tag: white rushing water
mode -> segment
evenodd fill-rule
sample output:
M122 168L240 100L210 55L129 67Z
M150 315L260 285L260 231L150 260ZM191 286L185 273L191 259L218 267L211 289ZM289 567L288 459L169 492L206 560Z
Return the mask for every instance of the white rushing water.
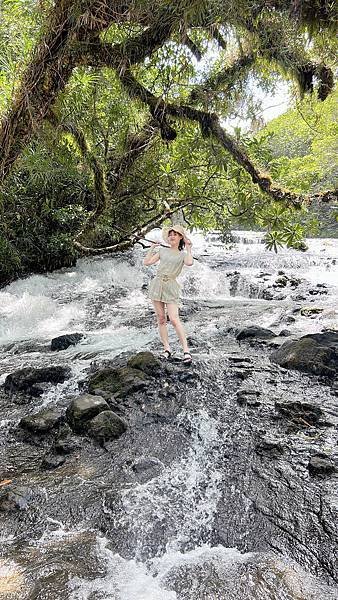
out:
M143 250L135 249L131 262L116 256L79 260L77 267L57 271L51 274L35 275L15 282L0 291L0 345L32 340L42 343L48 343L52 337L73 331L86 333L86 340L81 343L90 352L96 350L100 352L127 349L133 345L135 349L150 342L149 333L140 328L134 329L125 323L127 315L139 316L141 320L150 303L141 288L155 270L142 267ZM323 283L331 287L327 304L332 304L332 298L336 296L338 288L338 240L308 240L309 250L304 253L282 248L278 254L267 251L262 244L260 234L249 232L242 235L235 233L242 241L228 247L206 242L199 233L192 236L195 253L201 259L192 268L186 269L180 279L183 286L183 296L193 299L230 299L230 291L227 273L239 269L242 276L247 279L247 284L257 282L257 275L264 271L276 275L281 268L288 274L298 276L313 284ZM242 285L243 296L237 294L236 301L247 300L245 285ZM217 263L217 270L213 270L213 256ZM325 299L321 298L320 302L325 304ZM69 350L70 355L77 349Z

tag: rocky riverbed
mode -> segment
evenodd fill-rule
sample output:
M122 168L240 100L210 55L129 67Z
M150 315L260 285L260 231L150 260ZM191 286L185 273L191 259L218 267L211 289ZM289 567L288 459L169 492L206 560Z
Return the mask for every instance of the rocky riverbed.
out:
M218 257L207 258L184 282L185 297L182 311L194 359L191 367L182 364L178 351L170 361L163 361L156 337L152 337L153 317L150 307L122 287L115 294L96 289L82 315L85 327L75 325L60 335L9 336L3 340L2 383L0 390L0 518L1 522L0 599L175 600L333 599L338 595L337 551L338 461L337 433L338 335L334 325L333 285L318 289L300 273L263 268L249 277L247 272L234 272L231 254L225 269ZM215 293L200 297L196 293L209 267L213 273L210 286L230 283L228 296ZM63 296L59 311L89 294L82 284ZM118 316L111 331L110 349L125 330L125 346L107 352L107 325L109 313ZM305 299L295 299L296 286ZM93 324L103 332L99 340ZM55 282L67 279L67 270ZM276 298L283 288L285 298ZM55 290L49 298L60 298Z

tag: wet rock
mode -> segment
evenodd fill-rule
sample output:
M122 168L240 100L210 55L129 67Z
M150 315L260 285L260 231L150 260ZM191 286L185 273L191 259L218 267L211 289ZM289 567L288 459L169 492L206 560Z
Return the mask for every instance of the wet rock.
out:
M338 333L330 332L326 332L319 334L310 334L295 341L290 341L286 342L277 350L271 354L270 360L285 368L297 370L317 375L321 375L333 378L338 371Z
M318 295L324 295L328 293L327 290L323 289L310 289L309 292L309 294L313 296Z
M88 423L88 434L97 440L102 443L118 438L127 430L127 423L112 411L107 410L102 412L101 412Z
M151 352L140 352L131 358L127 363L128 367L142 371L148 375L152 376L156 376L162 368L162 365L159 359L154 356Z
M75 345L85 336L81 333L71 333L73 334L68 334L62 335L52 339L51 344L51 350L56 351L58 351L66 349L71 345Z
M310 317L315 316L323 312L324 308L316 307L304 307L300 309L300 314L301 316Z
M62 420L62 416L60 412L55 409L45 409L37 413L25 417L20 421L19 426L24 429L28 430L35 433L45 433L50 431L58 425Z
M24 510L28 509L31 503L34 498L34 494L33 489L27 486L11 485L2 490L0 487L0 511L5 512L11 512L19 510Z
M88 394L85 394L73 400L67 409L66 414L67 419L73 430L79 432L83 431L86 422L100 413L109 409L107 402L102 397Z
M322 454L312 456L308 464L308 469L310 474L316 476L316 475L321 476L327 476L331 474L336 471L336 467L330 459L330 458Z
M278 277L273 285L273 287L277 288L286 287L288 283L288 279L286 275L284 275L279 277Z
M275 404L276 409L282 416L286 418L299 428L310 427L314 425L319 425L323 413L320 407L306 402L294 401L289 402L277 401Z
M279 334L280 337L287 337L291 335L291 334L290 330L284 329L285 330L281 330Z
M256 446L256 452L262 455L269 456L272 458L277 458L284 453L284 449L281 443L274 439L268 437L264 437Z
M150 380L141 370L128 367L123 367L119 368L105 368L97 372L90 377L88 384L89 393L93 393L98 389L111 392L111 394L117 395L121 397L125 397L146 388Z
M66 458L65 456L56 455L52 454L47 454L44 458L41 464L42 469L50 470L55 469L60 466L65 462Z
M236 338L238 341L246 339L253 338L261 340L264 339L270 339L276 336L271 330L267 329L257 326L253 325L253 326L244 327L237 333Z
M44 390L44 388L40 388L37 384L48 382L53 384L62 383L69 377L71 372L70 368L61 366L50 366L52 367L40 368L32 368L30 367L18 370L8 375L6 378L4 386L6 391L13 392L22 391L34 396L39 396Z
M135 474L137 474L139 480L143 483L152 479L160 475L164 468L163 463L159 459L152 457L145 458L141 458L133 463L131 467Z
M236 397L238 404L243 405L247 405L253 407L257 407L261 405L261 401L257 399L261 394L261 392L257 390L249 389L242 389L244 390L239 390L236 395Z
M233 296L240 295L244 295L250 298L255 298L259 297L261 289L260 285L255 284L249 281L238 272L231 277L230 282L230 295Z
M69 437L59 439L55 443L53 447L54 452L58 454L70 454L75 451L80 449L82 445L81 441L78 437L72 436L67 436Z
M229 356L229 360L234 363L247 363L251 364L252 363L252 359L248 357L238 356Z
M262 298L266 300L273 300L274 298L274 294L271 289L267 288L268 289L263 290L262 294Z

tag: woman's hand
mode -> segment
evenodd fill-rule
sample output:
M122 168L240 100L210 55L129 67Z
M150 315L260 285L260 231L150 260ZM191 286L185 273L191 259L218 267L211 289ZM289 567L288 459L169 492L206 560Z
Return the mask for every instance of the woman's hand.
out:
M186 256L184 258L184 264L187 266L192 266L193 264L193 258L191 253L192 243L190 239L188 238L184 238L186 248L187 252Z
M190 239L189 238L185 238L185 243L187 250L191 251L192 245L192 243Z

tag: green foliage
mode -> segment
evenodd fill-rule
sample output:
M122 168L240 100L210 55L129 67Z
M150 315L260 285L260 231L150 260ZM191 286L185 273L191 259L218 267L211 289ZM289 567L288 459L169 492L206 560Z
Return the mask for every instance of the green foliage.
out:
M275 203L254 184L247 171L211 137L207 127L204 132L194 123L164 116L127 94L119 79L127 65L122 56L120 70L76 66L65 88L52 105L58 126L46 123L36 134L0 195L1 228L0 235L1 282L28 271L49 269L75 262L76 254L72 241L94 209L97 196L94 171L99 170L107 189L105 209L82 241L92 247L111 245L152 219L162 215L180 201L184 204L183 215L190 227L203 230L218 229L226 235L232 226L261 229L267 232L266 245L276 251L281 244L303 249L303 234L315 233L316 223L313 215L304 210L296 212L281 203ZM130 4L130 13L97 34L102 43L128 45L131 39L145 31L148 20L166 10L169 20L184 8L183 17L170 38L142 62L132 67L133 74L158 100L157 107L172 103L217 113L223 126L228 118L245 116L258 130L260 102L254 92L257 85L265 92L272 92L281 79L300 83L304 62L325 60L332 66L335 54L333 36L324 34L325 19L314 28L312 40L303 30L311 21L309 14L300 27L287 16L289 3L253 3L246 0L179 2L141 0ZM267 170L280 187L303 195L335 187L337 179L337 164L333 157L337 142L336 106L337 92L320 103L312 95L294 102L294 108L272 122L257 134L243 134L239 128L233 133L236 140L262 172ZM1 5L0 40L0 113L4 114L19 87L23 72L33 54L34 43L48 26L44 18L53 3L48 0L38 3L34 0L3 0ZM145 149L133 160L133 142L147 127L154 133L145 140ZM226 49L219 47L212 34L216 27L226 40ZM163 140L163 125L178 134L169 142ZM78 2L74 16L86 16L87 3ZM192 43L205 55L199 64L192 52ZM242 64L240 58L254 56L254 63ZM86 148L85 152L74 130L80 132Z
M4 282L8 282L20 273L21 265L20 257L17 251L14 247L0 232L0 281Z

